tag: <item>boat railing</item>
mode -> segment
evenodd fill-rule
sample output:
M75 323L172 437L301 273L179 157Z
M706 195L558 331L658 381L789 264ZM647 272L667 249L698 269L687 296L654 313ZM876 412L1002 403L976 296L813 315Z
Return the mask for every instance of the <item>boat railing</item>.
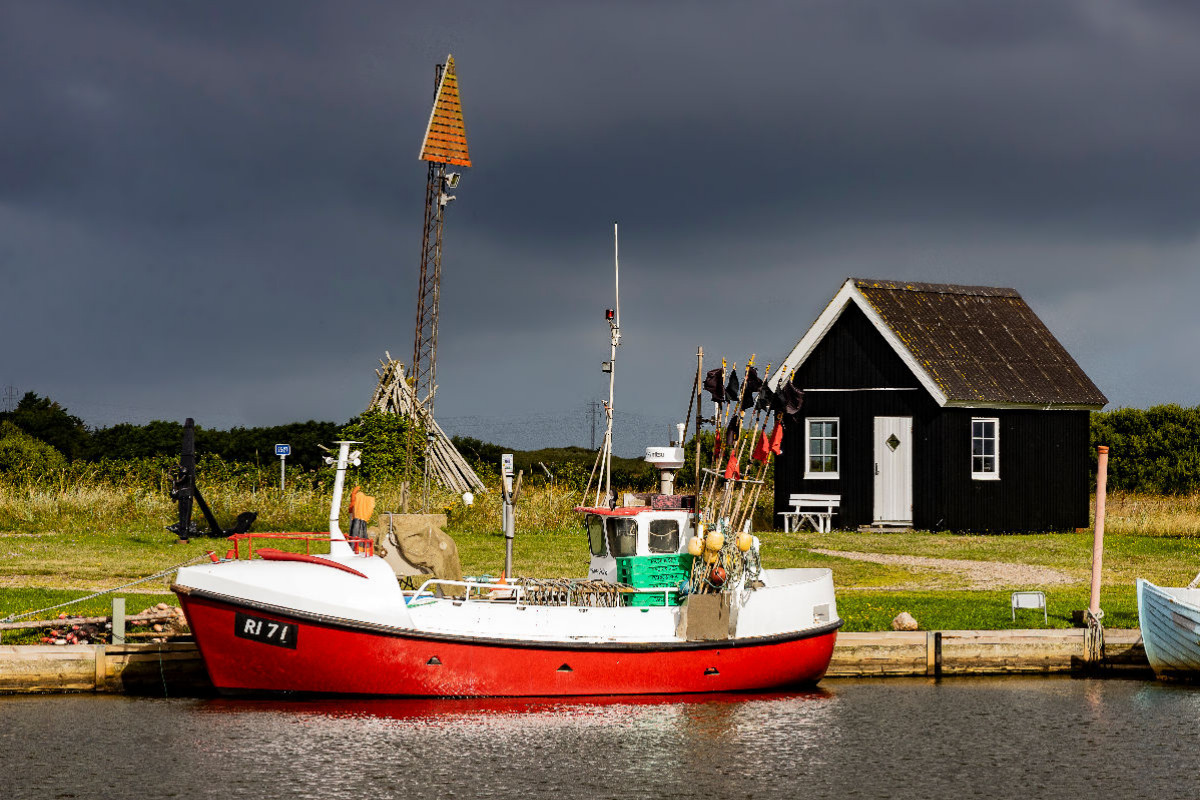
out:
M464 598L453 598L457 599L491 601L500 599L511 602L514 598L519 605L525 591L519 584L466 580L456 580L432 578L421 584L413 595L411 600L425 596L432 597L436 595L429 587L452 587L466 590ZM488 589L490 595L486 597L472 597L472 592L481 592ZM501 592L504 596L491 596Z
M520 582L504 583L474 580L455 580L436 578L430 578L423 583L408 598L409 603L421 597L437 597L430 587L446 587L466 590L461 598L443 592L443 596L459 602L498 602L520 605L544 605L549 603L530 602L525 588ZM679 592L678 587L664 587L644 588L620 587L619 592L623 594L655 595L660 594L664 596L664 604L669 604L672 595ZM570 592L566 592L563 606L570 607L578 604L571 603Z
M319 542L343 541L342 537L333 537L326 533L241 533L226 537L233 547L226 553L226 558L232 560L242 558L242 542L246 545L245 558L253 558L256 540L270 540L303 541L305 554L311 555L312 543ZM347 537L346 540L357 553L369 557L374 555L374 542L370 539L355 537Z

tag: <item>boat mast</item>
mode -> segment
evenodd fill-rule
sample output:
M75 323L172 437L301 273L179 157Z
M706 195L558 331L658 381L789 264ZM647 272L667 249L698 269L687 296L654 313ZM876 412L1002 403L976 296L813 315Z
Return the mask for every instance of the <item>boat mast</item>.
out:
M600 506L600 492L602 483L605 500L611 497L611 461L616 352L620 342L619 273L619 252L618 223L614 221L614 267L615 307L606 314L610 327L610 359L607 365L609 376L609 391L608 400L605 405L606 419L606 427L601 454L602 481L597 482L596 506Z

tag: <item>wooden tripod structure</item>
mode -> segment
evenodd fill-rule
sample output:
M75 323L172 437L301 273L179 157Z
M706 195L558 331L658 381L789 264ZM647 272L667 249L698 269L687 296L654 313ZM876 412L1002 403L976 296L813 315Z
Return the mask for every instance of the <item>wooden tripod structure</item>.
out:
M395 414L417 423L413 428L422 427L426 430L428 444L425 456L426 472L448 488L458 493L480 490L485 486L445 433L416 397L404 370L404 365L385 353L385 359L380 359L380 368L376 370L378 382L367 411L376 410L384 413Z

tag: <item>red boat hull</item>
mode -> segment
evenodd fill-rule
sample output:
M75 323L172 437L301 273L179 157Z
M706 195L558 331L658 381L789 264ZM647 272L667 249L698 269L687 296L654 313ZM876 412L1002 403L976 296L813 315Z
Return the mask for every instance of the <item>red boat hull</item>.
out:
M214 686L224 692L280 692L382 696L562 696L752 691L818 682L828 668L840 622L802 633L718 642L663 644L548 644L418 633L251 604L175 586ZM286 646L252 640L234 633L239 614L286 625L293 638Z

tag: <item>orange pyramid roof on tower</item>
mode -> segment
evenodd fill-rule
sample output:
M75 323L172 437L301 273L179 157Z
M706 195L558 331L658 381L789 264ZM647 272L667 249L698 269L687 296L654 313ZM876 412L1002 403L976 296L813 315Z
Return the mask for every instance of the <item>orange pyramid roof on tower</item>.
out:
M457 165L467 167L471 166L453 56L448 55L435 98L434 104L419 158L423 160Z

